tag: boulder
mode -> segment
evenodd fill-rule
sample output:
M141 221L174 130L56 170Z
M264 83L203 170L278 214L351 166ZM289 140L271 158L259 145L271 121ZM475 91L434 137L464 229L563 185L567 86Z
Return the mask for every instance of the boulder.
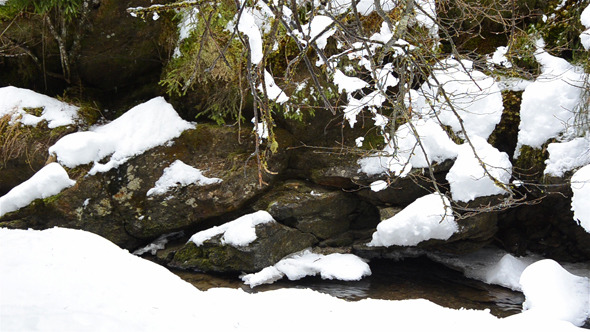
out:
M208 125L199 125L193 130L187 130L169 145L157 147L131 159L125 164L108 172L86 176L89 166L79 167L69 172L71 178L77 181L76 185L51 198L37 201L31 206L6 215L0 218L0 227L37 228L41 229L55 226L77 228L94 232L125 248L132 249L161 235L187 228L198 228L204 221L242 208L252 199L267 189L259 184L258 166L251 154L254 149L254 143L250 132L231 127L223 127ZM223 180L219 183L202 186L194 184L182 187L178 186L161 195L147 196L147 192L153 187L165 168L176 160L180 160L186 164L202 171L205 176ZM273 173L264 173L261 179L269 183L287 166L287 155L280 150L267 160ZM279 147L285 147L289 143L281 141Z
M255 229L257 238L247 246L234 246L221 242L221 234L203 242L202 246L197 246L194 242L190 241L175 253L173 260L169 264L172 268L193 269L205 272L234 273L250 273L257 272L268 266L273 265L285 256L302 250L315 244L317 240L314 236L275 222L256 225Z

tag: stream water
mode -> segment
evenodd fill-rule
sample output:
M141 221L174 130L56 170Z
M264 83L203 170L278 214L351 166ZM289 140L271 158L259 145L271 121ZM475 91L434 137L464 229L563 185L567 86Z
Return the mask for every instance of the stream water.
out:
M462 308L483 310L490 309L491 313L499 317L506 317L520 312L524 298L523 294L503 287L491 285L464 277L462 273L430 260L424 257L418 258L408 258L400 261L386 260L374 260L369 263L372 271L371 276L355 282L349 282L334 280L323 280L319 277L309 277L297 281L281 280L269 285L262 285L252 289L241 282L237 276L223 276L184 271L172 271L201 290L206 290L213 287L222 287L241 288L248 292L259 292L283 288L308 288L340 298L353 301L367 298L393 300L398 300L422 298L446 307L458 309Z

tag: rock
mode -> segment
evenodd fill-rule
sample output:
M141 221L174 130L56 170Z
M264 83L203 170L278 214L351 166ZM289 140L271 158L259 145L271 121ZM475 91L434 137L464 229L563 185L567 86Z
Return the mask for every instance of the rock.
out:
M265 186L259 186L257 165L254 158L250 158L254 145L250 132L245 130L239 132L237 128L205 125L198 125L196 129L186 131L170 145L157 147L131 159L125 164L108 172L86 177L88 166L78 168L70 171L70 177L77 180L76 185L51 198L36 201L33 207L25 208L0 218L0 227L32 227L41 229L55 226L76 228L94 232L125 248L132 249L161 235L187 228L196 228L206 220L226 214L244 207L252 199L266 190ZM205 176L220 178L223 182L204 186L194 185L173 188L163 195L147 196L147 191L153 187L165 168L177 159L202 171ZM287 166L286 154L280 151L267 159L272 171L278 174ZM270 183L277 175L264 173L263 180ZM288 142L278 142L282 148L288 146ZM237 138L239 133L242 137L240 144Z
M568 176L561 178L554 178L548 179L548 186L543 185L528 191L530 204L522 205L499 213L499 231L496 237L499 245L508 251L516 255L522 255L528 251L537 253L549 258L561 261L583 261L590 260L590 233L586 232L573 218L573 213L571 209L571 200L572 194Z
M257 239L247 246L235 247L221 242L221 234L206 241L199 247L190 241L175 254L170 266L175 268L194 269L205 272L238 273L244 272L249 273L257 272L266 267L273 265L289 254L300 251L311 246L317 242L314 236L280 224L274 222L256 225L256 231Z
M459 207L455 205L454 210L459 215L455 217L455 221L458 225L458 231L446 240L432 239L420 242L414 248L419 249L449 252L459 254L469 253L477 250L492 242L498 230L497 223L498 216L496 212L467 213L464 211L476 210L489 205L498 204L504 197L499 195L497 196L491 196L481 197L471 201ZM354 246L354 251L361 256L369 258L382 257L394 257L399 254L403 256L410 247L401 246L379 247L370 247L366 245L371 240L370 236L361 241L357 242ZM402 209L394 207L380 209L382 220L389 219Z
M310 233L322 240L335 236L349 230L358 218L369 218L360 209L367 205L352 194L337 190L333 190L300 181L287 181L281 185L277 186L262 197L253 205L254 209L266 210L279 222L285 225L296 228L303 232ZM370 223L364 227L373 227L375 222Z

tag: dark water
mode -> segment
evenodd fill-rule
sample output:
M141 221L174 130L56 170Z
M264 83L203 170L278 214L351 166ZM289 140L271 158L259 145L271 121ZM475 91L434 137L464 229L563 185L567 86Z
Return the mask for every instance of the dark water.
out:
M458 272L426 258L414 258L401 261L383 260L373 260L370 264L373 275L356 282L349 282L334 280L323 280L319 277L309 277L298 281L280 280L271 285L262 285L252 289L241 282L237 276L217 276L199 273L183 271L174 271L182 278L202 290L214 287L222 287L241 288L249 292L258 292L284 288L308 288L340 298L353 301L367 298L393 300L399 300L423 298L443 306L457 309L461 308L482 310L490 309L491 313L499 317L506 317L520 312L524 298L523 294L498 286L490 285L464 277L462 273Z

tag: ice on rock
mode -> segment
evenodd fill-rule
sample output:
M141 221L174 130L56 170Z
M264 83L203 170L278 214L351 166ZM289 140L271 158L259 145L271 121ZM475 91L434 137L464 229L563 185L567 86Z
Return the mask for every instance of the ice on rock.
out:
M413 246L423 241L431 239L440 239L445 240L449 238L458 230L458 226L454 219L453 212L451 208L450 201L444 196L435 193L424 196L416 200L394 216L379 223L371 241L367 246Z
M574 275L568 272L555 261L549 259L545 259L534 263L525 269L520 278L521 287L526 299L523 305L523 310L532 312L537 316L548 317L560 320L568 321L577 326L582 326L588 317L590 317L590 281L588 277L582 277Z
M520 290L520 279L522 272L526 269L529 264L522 259L519 259L509 254L505 254L500 260L500 261L485 271L485 283L500 285L515 290Z

